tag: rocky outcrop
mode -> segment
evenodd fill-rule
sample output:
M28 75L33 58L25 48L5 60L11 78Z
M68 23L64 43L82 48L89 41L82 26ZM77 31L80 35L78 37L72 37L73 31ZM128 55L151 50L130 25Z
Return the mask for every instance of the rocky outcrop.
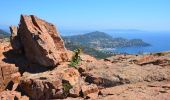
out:
M149 64L149 65L140 66L135 64L121 63L115 63L113 64L109 62L101 61L100 62L96 61L98 62L94 62L82 63L84 64L80 66L86 66L84 74L86 77L86 79L85 79L87 82L96 84L102 86L106 87L110 87L118 85L135 83L140 82L145 82L143 81L152 82L157 81L170 80L170 71L169 66L164 66L164 67L157 65L153 65Z
M18 68L13 65L1 65L0 68L1 69L0 72L0 91L4 90L7 86L8 86L9 82L13 81L17 81L19 79L16 79L20 77L20 74L16 75L18 76L13 77L14 74L17 74L18 70Z
M53 67L57 65L61 62L66 61L68 60L67 53L62 39L61 38L54 25L36 17L36 16L31 15L29 16L25 15L21 15L20 23L18 28L18 32L16 28L17 27L11 27L11 42L14 49L17 49L21 46L18 46L18 41L20 41L22 45L25 55L30 62L32 63L36 63L46 67ZM16 34L17 31L17 35ZM16 37L16 41L15 39Z
M92 84L88 85L83 85L81 86L82 90L82 95L83 93L84 98L93 99L97 99L99 91L98 87L96 86L98 85Z
M169 57L165 57L161 56L162 57L152 55L148 55L147 57L147 55L143 57L136 62L136 64L141 65L141 66L150 64L164 66L169 66L170 64L170 58Z
M62 88L62 81L59 76L60 75L50 75L46 73L42 73L44 74L40 74L30 75L30 74L27 76L23 77L20 83L20 86L22 90L23 91L31 98L34 100L43 100L54 99L55 97L57 98L61 98L65 97L62 95L64 94Z
M142 82L134 84L129 84L118 86L113 87L104 89L101 90L101 94L103 94L97 99L102 100L169 100L170 98L169 99L170 93L170 86L169 81L167 82L168 81L163 81L161 82L154 82L150 83L146 82Z
M19 36L17 34L18 30L17 26L10 26L11 37L10 38L11 45L13 49L19 52L21 52L22 48L21 42Z
M14 91L4 91L0 93L0 100L28 100L30 99L26 96L22 96L20 92Z
M19 80L18 78L20 77L20 75L18 67L15 66L15 64L12 64L4 62L5 58L5 57L3 53L11 49L10 45L8 44L10 43L0 43L0 92L4 90L8 85L9 83L13 81L15 83L16 81L20 81Z
M76 69L72 68L62 68L62 70L56 69L55 70L42 73L33 74L25 73L22 78L20 84L21 89L30 97L35 100L42 100L57 99L61 99L66 97L70 94L69 91L71 88L75 87L80 86L80 77L79 73ZM78 91L78 94L81 90L80 88L76 91Z
M140 66L152 64L154 65L158 65L163 67L164 66L169 66L170 64L170 53L168 52L161 52L159 53L152 54L140 55L118 55L114 56L104 59L106 61L113 63L120 63L135 64L140 65Z

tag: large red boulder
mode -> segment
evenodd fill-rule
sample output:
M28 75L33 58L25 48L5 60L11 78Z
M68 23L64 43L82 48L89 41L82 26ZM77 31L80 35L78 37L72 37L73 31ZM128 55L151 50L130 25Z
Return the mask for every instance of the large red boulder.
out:
M61 37L60 36L59 31L58 33L54 25L36 17L36 16L31 15L29 16L25 15L21 15L20 23L18 29L17 31L13 26L12 28L11 26L11 32L16 33L16 30L17 32L17 36L21 43L26 57L31 63L34 63L39 64L46 67L53 67L57 65L61 62L69 60L68 59L67 52L65 48L64 43Z

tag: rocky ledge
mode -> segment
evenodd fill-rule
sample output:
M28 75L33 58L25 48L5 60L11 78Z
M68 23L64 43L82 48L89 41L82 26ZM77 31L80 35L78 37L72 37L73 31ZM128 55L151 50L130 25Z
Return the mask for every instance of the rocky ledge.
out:
M82 53L80 56L81 60L76 67L72 67L70 64L75 53L65 49L64 43L59 33L56 29L54 25L43 20L33 15L28 16L26 15L21 15L20 23L19 26L14 26L10 27L11 33L10 42L1 41L0 46L0 100L42 100L59 99L63 99L70 100L75 99L79 100L90 99L97 100L95 99L113 100L111 99L120 100L169 100L170 94L170 52L159 53L147 55L117 55L106 59L98 60L88 55Z

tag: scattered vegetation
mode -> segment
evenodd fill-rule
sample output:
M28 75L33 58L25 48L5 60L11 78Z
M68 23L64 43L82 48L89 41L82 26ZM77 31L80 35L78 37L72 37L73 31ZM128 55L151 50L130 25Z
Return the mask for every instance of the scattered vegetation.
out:
M163 56L167 53L163 52L159 52L161 53L156 53L153 55L158 56Z
M69 82L65 80L64 79L62 83L63 89L63 93L65 94L62 94L66 97L69 93L69 91L72 87L73 88Z
M69 43L65 43L66 48L72 51L76 49L76 48L80 48L84 51L82 52L85 53L94 57L98 59L102 59L107 58L113 56L113 54L109 52L104 52L97 50L96 49L81 45L72 43L67 44Z
M83 50L79 48L75 50L74 49L74 54L70 63L69 66L73 67L77 69L77 66L81 60L80 54L82 51Z

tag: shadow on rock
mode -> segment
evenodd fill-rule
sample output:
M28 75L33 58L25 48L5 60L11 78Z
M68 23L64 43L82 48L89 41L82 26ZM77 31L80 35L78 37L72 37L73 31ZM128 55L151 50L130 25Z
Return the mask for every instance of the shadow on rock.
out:
M8 50L10 51L7 51L3 53L5 57L3 60L5 63L15 64L15 66L19 68L19 72L22 74L25 72L34 73L38 73L43 72L49 70L51 70L47 67L41 67L41 65L30 63L23 54L17 52L13 50Z

